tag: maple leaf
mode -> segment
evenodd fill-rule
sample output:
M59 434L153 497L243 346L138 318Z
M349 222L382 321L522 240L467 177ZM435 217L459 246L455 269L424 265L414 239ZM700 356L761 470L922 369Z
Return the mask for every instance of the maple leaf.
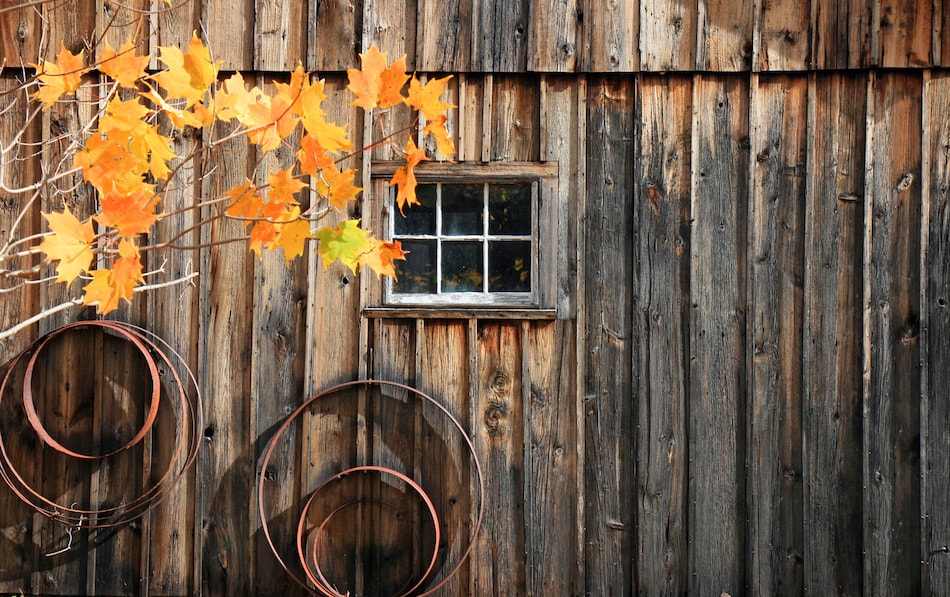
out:
M147 186L140 175L148 170L148 163L134 155L114 141L104 138L96 133L87 139L85 148L77 153L74 159L74 166L82 170L84 180L90 183L102 193L108 193L113 191L130 192Z
M294 177L290 169L286 169L274 173L270 173L268 177L269 192L268 193L268 201L271 203L286 204L298 204L293 195L306 186L304 183Z
M178 48L173 46L159 47L160 53L159 60L169 67L164 71L155 75L155 79L166 92L166 97L170 99L184 99L188 108L196 103L201 102L216 78L217 74L217 65L211 61L210 52L198 37L195 31L186 54Z
M114 80L120 87L129 88L135 88L138 80L146 75L146 69L151 59L147 56L135 56L135 45L130 41L126 41L120 48L118 52L106 41L103 50L98 59L101 71Z
M83 305L96 305L98 314L106 314L118 308L120 298L130 302L133 295L135 286L144 282L138 247L128 239L121 239L118 247L119 257L114 263L111 269L98 269L90 273L94 279L84 287Z
M48 223L51 233L44 238L39 247L51 260L58 261L57 270L57 281L69 283L73 280L83 271L88 269L93 259L92 242L96 239L91 220L82 223L73 215L68 206L64 206L64 211L60 213L42 213Z
M235 186L226 193L231 196L234 202L225 210L226 215L237 218L254 219L259 217L263 208L263 199L255 192L255 188L249 179L243 184Z
M390 181L389 186L399 185L396 200L401 213L405 205L413 205L418 203L415 192L416 184L417 184L413 168L422 161L427 159L424 149L421 149L416 146L412 139L409 139L405 148L406 156L406 164L398 168Z
M427 120L435 120L447 110L456 106L440 100L446 84L451 77L450 75L442 78L428 80L424 87L414 76L410 82L406 103L414 109L420 111Z
M130 238L148 232L158 217L154 211L155 199L151 193L141 191L130 194L110 193L101 199L101 213L94 217L96 221L103 225L115 228L121 236Z
M298 219L291 222L279 226L275 244L282 248L286 261L290 262L298 256L302 255L305 247L306 241L313 238L310 229L310 222L306 220Z
M429 122L424 128L424 134L429 134L435 139L440 154L447 160L452 161L451 156L455 154L456 150L450 134L445 126L447 119L446 114L441 114L435 119Z
M161 112L167 115L175 127L182 130L189 126L199 129L204 127L210 125L214 118L214 114L201 103L196 103L189 109L180 109L175 107L170 104L153 88L149 88L149 91L141 93L141 96L155 104Z
M321 144L318 138L312 135L308 134L302 137L300 143L300 148L296 154L301 170L305 174L313 176L317 176L320 170L334 166L334 159L329 152Z
M326 268L338 259L355 273L360 262L361 255L369 248L370 242L367 232L359 227L359 219L345 220L334 228L322 227L314 235L320 244L318 250Z
M327 197L332 206L343 209L347 202L355 199L362 189L354 185L356 170L351 168L344 171L339 170L332 164L328 167L323 169L316 181L316 191L322 196Z
M249 246L258 256L258 258L262 258L262 248L273 248L277 234L277 228L273 222L265 221L256 221L250 231Z
M241 73L236 73L224 81L215 96L215 109L217 117L224 121L229 121L235 118L241 119L248 113L250 104L257 102L262 93L260 89L256 87L249 91Z
M408 253L402 249L400 241L389 242L381 241L371 236L369 249L362 254L360 260L361 265L368 267L379 275L384 275L396 278L394 260L405 260L405 255Z
M388 53L381 53L374 44L368 49L366 53L360 54L362 69L347 69L349 81L347 88L351 90L357 97L350 103L369 111L376 107L385 108L390 107L403 101L400 91L405 82L409 77L405 72L406 68L405 55L400 58L387 67Z
M84 49L77 54L73 54L66 49L61 41L61 50L55 63L44 60L42 65L32 65L40 72L35 77L41 84L40 89L30 96L41 101L46 108L51 107L63 94L75 92L79 87L82 75L85 71L84 66Z
M263 152L271 151L279 146L281 141L292 133L296 126L296 120L291 110L292 101L285 96L279 95L272 97L261 95L256 102L249 104L247 113L239 115L239 120L248 127L247 135L250 142L261 146Z

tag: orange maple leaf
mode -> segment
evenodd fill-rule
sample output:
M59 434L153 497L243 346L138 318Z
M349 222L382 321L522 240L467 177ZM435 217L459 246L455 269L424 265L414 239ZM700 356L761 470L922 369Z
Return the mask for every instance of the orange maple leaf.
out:
M299 191L306 186L303 182L293 176L291 169L286 169L269 174L268 179L269 190L268 195L268 202L280 204L298 204L294 196Z
M400 241L388 242L381 241L371 236L370 239L370 248L363 252L360 258L360 264L364 266L368 267L379 275L384 275L396 278L394 260L405 260L405 255L408 253L402 249Z
M417 147L411 138L409 139L405 148L406 156L406 164L397 169L388 186L398 185L398 189L396 201L401 213L405 205L413 205L418 203L416 196L415 189L417 184L414 172L414 168L422 161L428 159L425 154L425 150Z
M62 213L42 213L48 223L51 233L44 238L39 247L51 260L58 261L57 268L57 281L69 283L73 280L83 271L88 269L93 259L92 244L95 238L91 220L80 222L72 213L66 205Z
M249 247L262 259L262 248L272 248L275 242L277 234L277 227L270 221L263 220L255 222L250 232Z
M155 198L151 193L140 191L131 194L111 193L103 197L101 201L101 213L95 217L96 221L103 225L115 228L120 236L131 238L148 232L158 217L154 210L156 203Z
M435 139L439 151L442 157L449 161L452 161L451 157L457 152L450 134L445 126L448 118L445 114L441 114L435 119L429 122L425 127L423 132L430 135Z
M424 87L414 76L410 82L406 103L414 109L420 111L426 119L430 121L436 119L447 110L456 106L440 100L440 98L451 75L441 78L428 80Z
M77 54L73 54L66 49L61 41L61 50L57 57L57 62L53 63L44 60L42 65L33 65L39 72L35 77L41 84L40 89L31 96L41 101L46 108L51 107L63 94L75 92L79 87L82 75L85 71L84 64L84 49Z
M159 60L169 67L164 71L155 75L155 79L166 92L166 97L170 99L181 99L185 100L187 108L202 101L217 77L217 64L212 62L209 50L198 37L195 31L186 54L178 48L173 46L159 47L160 53Z
M130 302L136 286L144 282L138 247L128 239L121 239L118 246L119 256L114 263L111 269L98 269L90 273L94 279L84 287L83 305L96 305L98 314L106 314L118 308L120 298Z
M318 194L327 198L331 205L341 209L345 207L347 202L355 199L362 189L354 185L356 170L351 168L344 171L338 170L334 164L323 169L315 183Z
M261 151L266 152L277 148L282 140L291 134L296 127L297 122L291 109L292 100L282 95L277 95L272 98L266 95L260 95L255 102L249 104L247 112L238 116L241 123L248 127L247 136L250 142L261 146Z
M388 53L381 53L374 44L368 49L366 53L360 54L362 68L358 70L353 68L347 70L349 81L348 88L357 96L350 104L369 110L379 107L384 108L390 107L403 101L400 91L408 77L405 72L406 68L405 55L400 58L387 67Z
M248 219L254 219L259 218L263 207L263 199L255 192L255 188L249 179L242 184L236 186L225 193L232 197L233 201L225 211L226 215L237 218Z
M300 143L300 148L296 154L302 173L317 177L319 170L334 166L334 159L327 150L321 144L318 138L312 135L308 134L302 137Z
M101 71L114 80L120 87L129 88L135 88L138 80L146 75L146 69L151 59L147 56L135 56L135 45L130 41L126 41L120 48L118 52L106 41L103 49L98 59Z
M309 220L297 219L278 227L277 236L274 243L283 250L284 256L288 263L298 256L302 255L307 241L313 237L311 233Z

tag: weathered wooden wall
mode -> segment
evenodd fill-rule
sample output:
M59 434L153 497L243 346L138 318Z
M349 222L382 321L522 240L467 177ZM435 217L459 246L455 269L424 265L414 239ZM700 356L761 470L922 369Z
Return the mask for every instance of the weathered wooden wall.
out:
M408 383L434 395L466 426L486 474L486 517L471 558L442 595L791 594L950 595L950 101L950 3L939 0L766 1L600 0L195 1L139 22L124 6L154 4L70 1L48 17L30 7L0 14L0 43L7 66L35 61L41 43L62 39L75 50L113 18L112 45L134 34L143 47L180 43L200 28L226 69L243 70L250 81L264 85L299 62L326 75L330 115L361 138L371 127L341 93L360 49L374 43L421 72L454 73L448 94L459 107L451 124L462 161L558 161L558 249L570 265L558 282L569 298L561 319L367 316L377 279L302 258L287 270L280 255L259 259L240 244L212 244L240 229L240 224L218 224L188 233L182 244L212 246L173 254L169 272L201 271L198 287L164 289L119 314L167 338L196 372L206 403L204 440L195 471L148 520L105 538L84 534L73 551L46 558L64 543L65 529L29 512L0 486L0 589L14 594L295 595L297 588L277 565L262 535L253 497L261 452L277 425L309 396L335 383L369 376ZM265 475L267 494L279 511L271 525L291 534L297 520L287 517L326 475L360 463L408 463L429 484L448 525L467 527L475 514L473 478L458 464L463 447L444 422L424 407L381 406L369 416L359 398L308 413ZM250 174L258 158L255 147L236 140L219 155L212 175L182 169L167 210L228 188ZM44 287L1 296L0 325L63 299L64 289ZM37 461L35 474L49 490L89 495L89 483ZM39 333L85 314L74 309L0 345L0 363L8 360ZM361 164L368 193L353 212L373 216L369 158ZM0 194L0 234L16 213L16 201ZM93 412L78 411L68 432L80 434L93 427ZM0 115L0 139L20 125L15 108ZM0 78L0 93L15 86L18 68L6 68ZM97 488L134 473L132 469L99 475ZM5 174L21 181L34 178L38 164ZM184 214L162 225L187 231L193 222ZM55 126L75 126L81 114L58 114ZM74 208L89 210L93 198L78 194ZM451 558L465 547L457 542L445 546ZM17 98L0 94L0 109Z

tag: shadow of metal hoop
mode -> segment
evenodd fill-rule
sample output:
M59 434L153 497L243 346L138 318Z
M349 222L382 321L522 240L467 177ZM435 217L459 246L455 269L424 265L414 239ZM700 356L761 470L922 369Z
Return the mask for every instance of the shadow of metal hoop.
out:
M358 380L333 386L311 397L283 421L269 441L261 460L258 473L257 499L262 528L266 541L281 567L300 585L309 591L316 590L328 597L341 597L348 593L341 593L329 583L320 570L318 564L311 566L311 559L316 560L315 553L308 555L303 536L309 509L321 491L334 480L351 473L372 471L392 475L406 483L416 492L426 505L436 529L435 552L427 570L415 584L397 594L404 596L416 594L420 597L433 594L448 582L460 569L471 553L482 522L484 510L484 482L482 470L472 442L461 423L441 404L434 398L414 388L400 383L378 380ZM265 475L277 445L286 431L299 417L320 400L343 389L369 387L399 389L435 407L448 419L461 435L469 452L477 478L478 490L478 513L466 547L455 564L439 582L419 593L413 593L423 585L434 570L438 556L439 518L431 499L419 484L405 473L386 467L371 465L356 467L330 475L310 494L297 525L297 553L307 578L303 578L292 570L289 564L281 557L269 527L265 494ZM318 533L322 531L336 512L355 502L351 502L333 511L319 524Z

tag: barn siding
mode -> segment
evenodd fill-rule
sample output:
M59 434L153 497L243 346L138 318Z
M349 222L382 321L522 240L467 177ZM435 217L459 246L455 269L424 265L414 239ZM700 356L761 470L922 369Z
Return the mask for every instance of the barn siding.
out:
M448 96L459 108L449 121L462 161L557 161L558 320L365 317L380 295L375 275L356 276L338 264L326 268L313 255L286 268L278 255L259 259L237 243L168 252L167 272L201 271L199 286L159 290L118 314L166 338L196 372L205 403L204 442L195 469L150 517L109 537L79 533L72 551L46 558L66 543L66 530L25 508L0 487L0 591L31 594L302 594L274 559L263 537L254 499L260 454L279 423L310 395L339 382L369 376L411 384L438 398L467 429L485 473L485 517L471 557L439 594L619 595L632 594L948 594L950 526L950 378L950 295L950 160L950 8L943 0L811 2L630 0L603 5L592 0L275 2L203 0L142 20L124 5L70 1L43 38L37 13L24 9L0 14L0 50L10 66L57 54L60 38L74 51L114 19L113 46L132 35L140 47L187 43L194 28L206 35L223 67L263 86L301 62L326 73L327 112L362 142L376 127L347 103L345 71L372 42L424 73L452 73ZM365 463L404 464L431 492L446 529L463 529L445 540L446 561L461 557L478 512L477 487L462 440L433 406L356 393L309 410L283 440L264 476L274 534L292 536L304 497L335 471ZM172 447L159 435L144 460L97 471L61 462L19 441L13 454L52 494L122 498ZM257 149L238 139L221 148L212 176L182 169L164 205L171 210L251 177ZM56 390L46 415L72 414L74 435L95 432L98 419L72 400L66 388L95 382L79 371L62 372L84 349L66 345L44 371ZM367 592L409 572L406 562L384 565L382 547L333 564L349 585ZM58 304L67 293L55 284L2 296L3 328L40 306ZM393 540L384 509L366 504L350 539ZM75 307L0 345L0 362L6 362L39 333L88 314ZM243 228L222 220L180 238L183 247L212 243ZM377 222L369 160L357 160L367 192L350 215ZM84 113L60 111L35 125L35 138L47 139L59 127L76 127ZM408 549L413 566L425 561L426 522L418 515ZM194 216L185 210L161 226L189 232ZM9 225L15 203L0 194L0 232ZM69 198L75 211L88 214L94 198L79 192ZM16 108L0 115L0 136L17 127ZM33 162L4 182L30 181L39 166ZM17 71L0 75L0 89L12 89ZM41 159L57 160L59 147L47 143ZM50 194L40 205L47 212L62 203ZM290 157L279 152L262 172ZM406 109L388 116L408 123ZM373 159L396 157L384 148Z

